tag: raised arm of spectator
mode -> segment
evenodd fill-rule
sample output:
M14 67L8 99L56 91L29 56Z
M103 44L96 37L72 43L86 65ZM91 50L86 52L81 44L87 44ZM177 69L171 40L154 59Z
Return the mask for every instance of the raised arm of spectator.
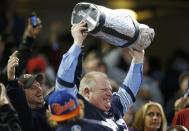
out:
M17 80L15 74L15 67L18 66L19 66L19 59L17 57L17 51L15 51L9 58L7 66L7 73L8 81L7 90L7 94L9 98L10 101L18 114L19 118L20 121L23 129L26 130L31 129L33 123L32 122L32 114L31 109L30 109L28 104L27 101L24 90L20 85Z
M20 76L23 72L26 66L28 60L31 56L32 53L31 53L33 45L34 45L34 42L36 38L39 34L41 30L42 24L41 26L41 21L38 17L37 21L38 23L36 27L32 27L30 17L28 20L28 23L24 33L22 43L21 41L18 51L20 52L17 55L20 60L19 66L17 67L16 68L16 76ZM3 82L6 86L7 80L7 67L5 67L2 72L1 70L0 73L1 80L3 80Z
M123 108L123 112L126 112L129 106L135 101L135 97L137 93L140 88L142 81L143 64L144 60L144 50L140 51L132 49L129 49L129 52L132 57L132 61L128 72L127 75L124 80L123 84L119 90L118 89L118 93L120 96L120 100L122 104Z
M23 72L26 66L28 60L31 56L32 55L31 51L32 53L32 48L34 44L34 42L37 37L41 31L42 27L42 24L40 18L37 18L37 26L35 27L32 26L31 22L31 18L28 18L28 23L24 33L22 43L21 43L19 48L18 51L19 51L18 55L17 55L20 61L19 60L19 65L16 69L16 76L20 76Z
M78 63L79 56L81 55L81 48L85 39L87 35L88 34L83 31L86 30L86 26L85 28L86 23L82 21L78 24L73 25L71 29L72 35L74 39L74 42L70 49L64 54L59 67L56 80L56 89L59 90L63 90L65 89L73 91L73 89L75 93L77 93L77 89L75 81L75 74Z

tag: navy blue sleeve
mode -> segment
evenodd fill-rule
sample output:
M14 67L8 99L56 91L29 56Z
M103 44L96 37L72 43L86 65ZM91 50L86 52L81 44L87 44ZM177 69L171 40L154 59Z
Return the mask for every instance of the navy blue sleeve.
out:
M21 131L20 122L18 118L17 114L13 108L8 104L6 104L0 107L0 130L3 131Z

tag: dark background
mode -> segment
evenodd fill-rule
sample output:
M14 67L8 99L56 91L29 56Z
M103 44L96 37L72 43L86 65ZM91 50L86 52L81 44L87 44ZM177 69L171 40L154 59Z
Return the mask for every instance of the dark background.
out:
M149 56L153 55L157 56L161 58L163 62L177 49L181 48L187 52L189 52L189 39L188 41L189 35L189 1L185 0L94 0L96 1L91 0L87 0L87 2L90 2L108 7L113 9L120 8L125 8L132 9L138 13L139 17L138 21L142 23L147 24L155 29L156 34L155 39L150 47L146 51ZM75 4L83 1L77 0L14 0L10 1L15 7L16 12L20 15L26 17L33 11L37 12L43 21L43 31L40 37L39 41L43 41L47 39L48 36L49 26L52 21L60 20L63 24L65 29L70 29L70 23L71 13L73 8Z

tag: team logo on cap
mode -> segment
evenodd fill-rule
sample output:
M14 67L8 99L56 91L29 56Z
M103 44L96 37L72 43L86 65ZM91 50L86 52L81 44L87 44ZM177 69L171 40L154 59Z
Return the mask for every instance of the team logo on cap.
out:
M59 115L68 110L72 111L72 110L76 108L76 106L74 100L70 99L69 102L65 103L67 104L62 105L58 103L56 103L52 104L52 109L55 114Z

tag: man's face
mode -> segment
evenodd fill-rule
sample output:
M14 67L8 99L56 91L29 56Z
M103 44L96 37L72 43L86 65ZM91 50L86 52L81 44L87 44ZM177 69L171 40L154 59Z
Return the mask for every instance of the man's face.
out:
M106 112L109 111L110 107L111 107L112 93L112 88L108 79L106 78L98 77L100 78L96 78L96 83L95 87L91 88L89 91L89 102L91 103L100 109Z
M25 89L25 92L28 103L32 105L37 107L42 105L44 101L44 97L43 96L44 90L41 86L39 82L35 80L31 87L27 89Z

